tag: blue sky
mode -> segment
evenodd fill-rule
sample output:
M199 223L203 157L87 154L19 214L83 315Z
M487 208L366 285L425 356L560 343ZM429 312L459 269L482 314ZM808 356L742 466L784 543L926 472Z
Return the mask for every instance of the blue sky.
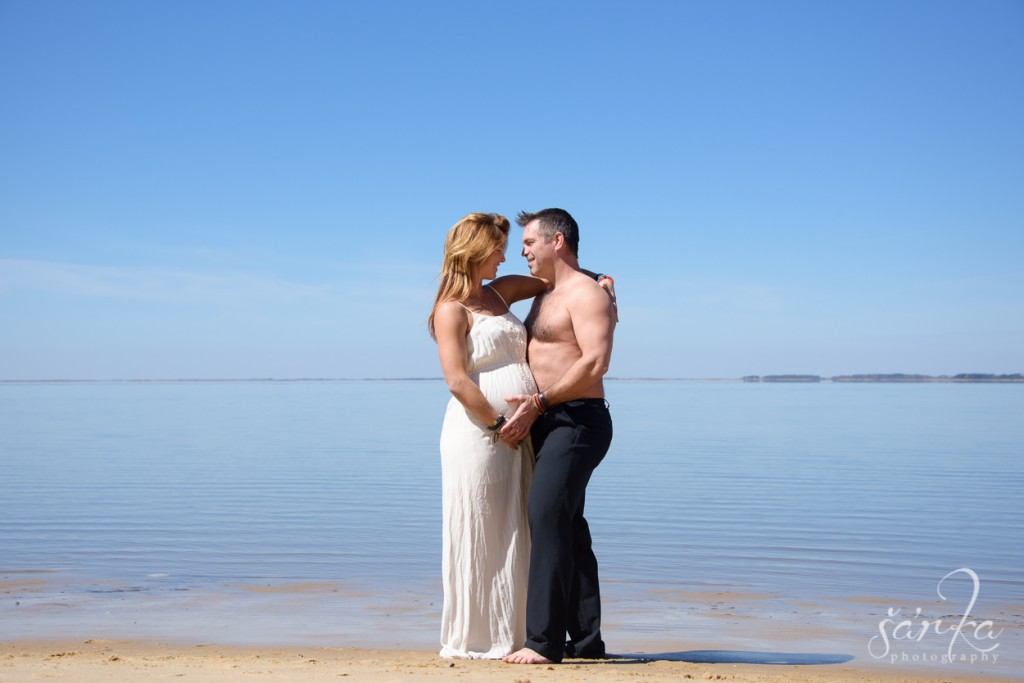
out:
M0 0L0 379L335 377L439 376L435 349L425 330L445 231L466 212L564 207L580 221L583 265L616 275L622 314L611 375L733 378L747 373L1024 372L1024 3L1018 1L507 3L182 1L150 2ZM502 273L527 272L513 245Z

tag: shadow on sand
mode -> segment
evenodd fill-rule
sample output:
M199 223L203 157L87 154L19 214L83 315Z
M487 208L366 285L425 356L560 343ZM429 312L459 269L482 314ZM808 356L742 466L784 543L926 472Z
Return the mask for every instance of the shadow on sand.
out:
M693 650L689 651L648 654L631 654L609 655L610 658L621 660L646 661L673 661L695 663L726 664L798 665L826 665L847 663L855 658L851 655L819 653L766 652L736 650Z

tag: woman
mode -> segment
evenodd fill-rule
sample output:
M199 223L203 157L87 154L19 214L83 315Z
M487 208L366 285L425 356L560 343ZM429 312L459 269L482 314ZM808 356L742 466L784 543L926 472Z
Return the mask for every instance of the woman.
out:
M448 405L441 436L443 525L442 542L442 576L444 591L441 640L443 657L500 658L520 647L525 639L525 596L530 549L526 513L526 502L534 455L527 439L519 448L499 438L508 396L535 393L537 389L526 361L526 332L522 323L509 311L508 304L540 294L546 282L523 275L495 279L499 264L504 261L510 222L501 215L476 213L464 217L448 232L438 294L428 324L438 346L441 367L453 397Z
M526 361L527 336L524 325L509 311L509 304L538 295L548 286L544 279L515 275L495 279L498 267L504 261L510 221L498 214L472 213L457 222L447 235L438 293L427 324L437 343L443 375L453 396L448 405L441 434L443 527L442 540L442 577L444 593L440 656L452 658L500 658L520 648L525 640L525 602L530 550L526 505L534 454L527 434L500 435L506 412L513 412L503 397L537 393L537 388Z

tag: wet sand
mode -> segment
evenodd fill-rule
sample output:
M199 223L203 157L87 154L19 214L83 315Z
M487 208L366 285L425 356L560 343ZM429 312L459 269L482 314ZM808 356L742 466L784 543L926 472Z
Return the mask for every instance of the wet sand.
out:
M516 666L495 662L440 660L433 646L439 607L404 604L401 595L372 595L340 582L231 583L214 593L176 592L152 595L115 582L103 582L103 590L86 594L54 573L34 572L0 575L0 683L43 680L82 681L233 681L264 677L279 681L356 680L395 681L418 677L443 677L506 683L549 681L670 681L693 680L768 681L1007 681L1018 669L1022 606L1015 604L989 614L1001 630L998 663L938 665L872 658L865 648L889 602L886 598L855 596L838 599L839 606L781 601L778 596L725 585L698 590L657 589L637 604L612 600L605 636L620 658L598 661L570 660L558 666ZM950 639L930 637L910 652L938 657ZM288 632L297 619L331 620L331 629ZM869 612L856 620L843 604L859 605L853 614ZM957 652L972 652L966 642L957 642ZM332 606L326 614L315 612L316 605ZM338 609L349 602L359 607Z
M248 648L211 645L180 645L134 641L90 640L82 641L27 641L0 643L0 682L19 683L25 681L58 680L70 683L92 683L96 681L164 681L179 680L214 683L265 679L284 682L317 681L370 681L392 683L416 679L476 681L490 683L592 682L633 681L665 683L689 680L712 680L757 683L780 682L857 681L960 682L981 680L994 682L1020 679L891 669L869 669L839 665L814 665L707 663L643 659L573 660L554 666L517 666L495 661L442 660L434 652L343 648Z

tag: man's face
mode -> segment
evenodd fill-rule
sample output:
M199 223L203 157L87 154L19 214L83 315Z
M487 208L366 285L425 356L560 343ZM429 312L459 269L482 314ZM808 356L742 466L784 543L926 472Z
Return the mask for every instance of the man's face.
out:
M535 220L524 226L522 255L526 258L531 274L537 277L543 277L553 266L555 255L555 247L554 240L547 242L539 229L539 221Z

